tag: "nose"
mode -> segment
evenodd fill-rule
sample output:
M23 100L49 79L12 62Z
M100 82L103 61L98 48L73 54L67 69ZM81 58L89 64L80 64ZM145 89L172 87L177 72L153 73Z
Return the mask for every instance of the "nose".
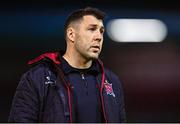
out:
M103 34L99 31L97 31L95 36L95 40L99 42L102 41L103 37Z

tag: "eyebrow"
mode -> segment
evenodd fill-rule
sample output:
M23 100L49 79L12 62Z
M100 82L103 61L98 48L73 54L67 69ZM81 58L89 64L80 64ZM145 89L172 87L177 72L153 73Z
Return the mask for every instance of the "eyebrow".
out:
M89 26L95 27L99 26L96 24L90 24ZM101 26L102 29L105 29L104 26Z

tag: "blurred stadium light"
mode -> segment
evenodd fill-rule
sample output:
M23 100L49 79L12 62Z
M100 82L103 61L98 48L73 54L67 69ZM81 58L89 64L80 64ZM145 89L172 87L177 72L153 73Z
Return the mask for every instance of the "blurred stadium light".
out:
M107 33L109 36L113 41L122 42L160 42L164 40L166 38L167 34L167 26L162 21L155 19L112 19L114 20L110 20L107 25Z

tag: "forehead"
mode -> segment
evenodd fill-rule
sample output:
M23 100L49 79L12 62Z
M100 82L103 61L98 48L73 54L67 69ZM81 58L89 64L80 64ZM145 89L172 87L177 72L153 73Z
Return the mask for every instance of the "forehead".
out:
M92 15L87 15L83 17L82 23L87 26L90 25L96 25L102 27L103 25L103 21L100 19L98 19Z

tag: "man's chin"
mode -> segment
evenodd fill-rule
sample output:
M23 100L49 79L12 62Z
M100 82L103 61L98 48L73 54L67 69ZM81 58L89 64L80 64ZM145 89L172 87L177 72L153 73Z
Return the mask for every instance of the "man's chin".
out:
M91 59L98 59L99 58L99 54L97 55L91 55Z
M99 53L91 53L87 54L86 58L87 56L87 59L92 60L94 60L99 58Z

